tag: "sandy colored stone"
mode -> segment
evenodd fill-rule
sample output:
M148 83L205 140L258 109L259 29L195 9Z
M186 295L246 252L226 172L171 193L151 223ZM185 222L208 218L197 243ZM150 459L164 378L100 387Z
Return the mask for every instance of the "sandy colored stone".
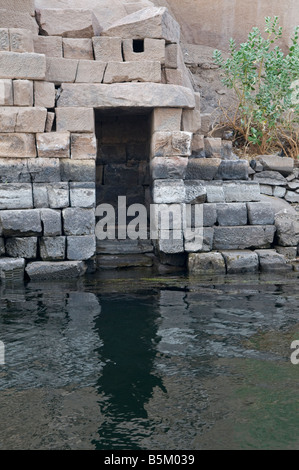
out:
M94 107L99 108L118 107L133 108L137 107L152 108L158 107L185 108L194 108L195 104L194 94L189 90L185 88L172 85L167 85L152 83L133 83L113 84L109 85L105 84L67 84L62 84L62 92L57 105L59 107Z
M56 108L56 123L57 131L62 132L68 131L73 132L94 132L94 112L93 108Z
M166 83L168 84L172 84L182 86L184 86L183 79L183 74L181 70L179 69L171 69L165 68L164 73L165 71Z
M52 132L55 117L55 113L53 112L48 112L45 126L45 132Z
M0 31L0 51L8 51L10 50L9 37L9 32L8 28L1 28Z
M11 79L0 79L0 105L2 106L6 106L13 105L13 83Z
M33 134L17 133L12 134L10 133L0 133L0 157L23 158L31 158L36 157L35 137Z
M33 34L38 34L38 26L34 18L32 18L28 12L23 12L13 8L10 4L7 9L0 9L0 28L20 28L30 30ZM2 8L2 2L0 5Z
M54 83L43 81L35 81L34 84L34 100L35 106L41 106L47 108L54 108L55 106L55 87Z
M164 65L165 61L165 40L161 39L157 39L145 38L143 44L144 48L144 52L134 52L134 40L130 39L123 39L123 53L125 61L141 61L146 60L153 61L157 61Z
M76 77L76 83L101 83L103 80L105 70L107 64L99 61L83 60L79 60L77 72Z
M63 57L65 58L72 59L93 60L93 53L92 40L89 38L63 38Z
M62 39L61 37L49 36L36 36L33 38L34 46L34 50L35 52L40 54L44 54L48 57L53 57L62 58Z
M152 133L156 131L180 131L181 129L182 109L178 108L154 108L152 115Z
M53 36L60 36L68 38L91 38L100 34L101 30L100 26L95 16L91 10L79 9L75 9L40 9L36 10L36 14L37 20L44 35Z
M168 42L172 42L179 43L180 39L180 27L179 25L168 12L166 8L162 7L158 8L154 7L150 7L138 11L121 19L113 24L107 29L101 33L104 36L118 36L124 38L146 38L164 39Z
M1 4L0 2L1 8L2 8L6 9L24 13L28 13L32 16L34 16L35 12L35 4L34 0L1 0Z
M36 135L37 151L39 157L50 157L61 158L69 158L70 154L70 136L69 132L50 132L52 133L38 134Z
M92 159L95 160L97 156L97 143L96 138L94 134L84 133L71 133L71 159L86 160Z
M33 53L24 53L4 52L0 52L0 77L5 78L24 79L41 80L45 79L46 69L46 60L44 55Z
M187 132L175 131L172 132L155 132L153 135L151 145L151 155L156 157L171 156L191 156L191 149L192 133Z
M78 59L70 59L58 58L46 57L46 64L45 81L52 82L57 84L69 82L71 83L75 82L76 75L78 66Z
M18 112L18 108L10 107L1 107L0 110L0 128L2 132L14 133L15 129L17 116Z
M165 67L170 68L177 69L178 67L178 44L168 44L166 45L165 58Z
M109 62L106 69L104 77L104 83L115 83L135 81L144 82L153 82L157 83L161 82L161 67L160 62L146 61L139 61L133 62Z
M22 132L31 133L44 132L47 115L47 111L46 108L38 107L20 107L18 111L16 123L15 132Z
M17 106L33 106L33 81L29 80L15 80L13 81L13 85L14 105Z
M9 31L10 47L10 51L13 52L17 52L21 53L28 52L34 52L33 38L32 33L31 31L25 29L15 28L10 28Z
M92 38L94 51L95 60L103 62L108 62L110 61L119 62L123 61L122 52L122 42L121 38L117 37L100 37L96 37Z

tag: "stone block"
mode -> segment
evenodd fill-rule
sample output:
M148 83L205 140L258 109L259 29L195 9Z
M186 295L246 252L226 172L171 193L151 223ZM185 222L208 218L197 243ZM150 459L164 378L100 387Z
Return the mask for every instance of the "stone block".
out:
M100 61L106 63L110 61L117 62L123 62L122 51L122 42L121 38L117 37L106 37L101 36L101 37L92 37L95 60Z
M240 226L247 225L247 210L246 203L218 203L217 206L217 218L219 226Z
M37 257L37 237L30 237L20 238L17 237L13 238L8 238L6 241L6 251L7 255L14 258L18 258L33 259Z
M1 0L0 19L0 28L19 28L29 30L34 34L38 35L38 26L34 18L32 18L28 12L18 10L18 7L15 9L11 3L3 8L2 4L2 0Z
M0 126L1 132L3 132L14 133L16 124L16 121L18 113L18 108L10 107L0 107Z
M66 237L62 236L56 237L42 237L40 240L40 256L43 261L65 260L66 250Z
M200 181L196 180L186 180L184 185L185 187L185 202L188 204L194 204L198 203L200 204L206 202L207 195L207 191L204 185Z
M95 16L91 10L83 9L75 9L40 9L36 10L36 17L43 35L48 36L61 36L65 38L91 38L100 34L101 28Z
M291 247L289 247L275 246L275 250L280 254L283 255L285 259L289 260L293 260L297 258L297 246Z
M257 202L261 199L259 186L256 182L249 182L227 183L223 184L223 188L226 202Z
M83 276L86 271L86 267L84 263L80 261L58 261L54 262L40 261L38 262L34 262L28 263L26 269L26 273L29 277L31 281L50 280L56 280L63 279L61 280L76 278Z
M0 105L3 106L12 106L13 104L13 83L11 79L0 79Z
M181 69L170 69L166 68L164 69L165 83L163 80L163 83L176 85L180 86L184 86L184 84L183 73Z
M2 133L0 136L0 157L19 158L32 158L36 157L35 137L33 134L17 133Z
M216 207L217 207L215 203L204 203L203 206L203 223L204 227L211 227L215 225L217 221L217 212ZM193 225L194 227L194 221L193 223L192 227Z
M153 184L153 202L157 204L164 204L181 203L185 203L186 194L184 181L180 179L178 180L155 180Z
M38 236L42 234L42 227L41 222L40 211L36 209L26 210L2 210L0 213L0 224L2 228L3 236L7 238L12 237L31 237Z
M285 196L285 200L291 203L299 203L299 194L296 192L291 191L287 191Z
M0 28L0 51L5 51L9 52L10 48L9 37L9 32L8 28Z
M47 189L49 205L50 208L55 209L64 208L69 206L69 190L68 183L65 183L61 182L59 183L55 183L49 184L47 185Z
M185 88L174 85L166 85L147 82L149 83L127 83L107 85L103 84L81 84L63 83L61 96L58 101L58 107L77 107L111 108L115 107L130 108L148 108L152 109L156 107L165 108L163 107L178 108L194 108L195 104L194 95L192 91Z
M48 158L70 158L70 132L52 132L50 133L40 133L36 134L36 140L38 156Z
M74 236L89 235L94 234L95 230L95 213L94 209L90 209L75 207L67 208L62 211L63 221L64 234Z
M224 180L248 180L248 168L249 168L247 160L222 160L220 165L218 169L217 176L216 174L215 179Z
M299 180L295 179L292 181L287 183L287 188L291 190L296 191L299 189Z
M60 37L48 36L37 36L33 38L34 45L34 49L36 53L43 54L47 57L51 57L62 58L62 38Z
M19 12L25 13L29 13L30 16L34 16L35 12L35 5L34 0L1 0L1 8L8 10L13 10Z
M46 108L38 107L19 107L16 122L15 132L22 133L43 133L45 129L46 120L47 116L47 112Z
M285 210L282 210L275 215L275 225L277 229L277 236L278 244L282 246L297 246L299 242L299 223L297 218L297 214L293 214Z
M81 39L83 38L63 38L63 57L69 59L73 59L92 60L94 59L92 42L91 38Z
M286 179L280 172L276 171L263 171L255 174L253 178L254 181L264 185L281 186L283 186L287 184L287 180Z
M99 61L83 60L79 60L75 83L102 83L107 64Z
M258 226L239 226L225 227L223 226L215 227L214 232L214 237L213 250L234 250L250 248L269 248L273 242L274 236L276 230L274 226L264 226L260 225Z
M222 160L218 158L188 158L188 166L186 174L186 180L194 180L196 179L201 180L209 180L207 181L213 180L217 173Z
M62 181L83 182L95 182L95 161L89 160L62 159L60 162L61 173L61 177Z
M157 132L162 132L181 131L182 109L178 108L154 108L152 114L152 133Z
M153 135L151 145L151 155L154 157L177 156L187 156L191 155L191 149L192 133L175 131L171 132L167 132L155 132Z
M283 175L283 176L287 176L291 174L293 172L294 166L294 159L285 157L281 157L276 155L260 155L255 158L259 162L263 165L263 169L269 171L277 171Z
M281 272L288 271L292 271L292 266L287 264L285 257L281 254L278 253L274 250L266 250L260 249L262 250L255 250L259 258L260 268L261 272L271 272L276 271Z
M96 250L96 241L95 236L91 235L85 236L71 236L67 237L67 258L71 260L86 260L91 258L95 254Z
M77 133L79 134L71 133L71 158L79 160L95 160L97 156L97 142L96 138L94 134L86 133Z
M178 49L179 45L177 44L168 44L166 45L165 58L165 67L175 69L179 68L178 67Z
M221 158L221 152L222 140L221 138L217 138L205 137L204 142L205 157L212 157Z
M193 109L195 110L183 110L182 117L182 130L184 131L191 132L195 134L199 133L201 128L201 115L199 110Z
M281 186L275 186L273 189L273 196L275 197L284 198L286 194L286 188L285 188ZM272 191L272 186L271 189Z
M179 43L180 39L180 27L179 25L168 12L167 8L163 7L158 8L154 7L150 7L138 11L119 20L113 24L107 29L101 33L104 36L141 39L145 38L163 39L167 42L174 43Z
M11 184L2 183L0 186L0 210L7 209L29 209L33 207L32 189L32 185L28 183L9 183Z
M50 209L44 208L40 210L41 219L43 228L43 235L46 237L53 237L60 236L62 232L62 228L61 211L52 209Z
M68 59L52 57L46 57L46 64L45 81L52 82L56 84L67 83L73 83L75 82L78 66L78 59Z
M272 186L268 185L260 184L260 193L265 195L272 196L273 194L273 190Z
M164 65L165 61L165 40L145 38L144 40L126 39L123 40L123 53L125 61L157 61Z
M25 106L32 107L33 105L33 81L29 80L15 80L14 79L13 84L14 106ZM41 83L43 82L38 82Z
M188 162L188 159L184 157L174 156L172 157L156 157L152 159L150 163L151 175L153 180L160 179L185 179Z
M227 274L252 273L258 272L259 268L259 260L258 255L254 252L248 250L244 250L240 251L236 250L234 251L223 251L222 254L225 260L227 272Z
M25 159L14 159L0 158L0 183L31 183L31 177L28 169L27 160ZM1 124L1 118L0 121Z
M66 132L66 131L83 133L84 132L94 132L95 125L94 122L94 110L91 108L56 108L56 127L58 132Z
M148 82L161 83L161 67L160 62L150 61L139 61L133 62L109 62L105 71L103 82L107 84L116 83L136 81L141 82Z
M89 182L85 183L71 182L70 185L70 204L72 207L91 208L95 207L96 200L95 183Z
M34 49L32 32L27 29L14 28L10 28L9 31L10 47L10 51L13 52L23 53L30 52L34 52Z
M46 59L44 55L33 53L26 53L4 52L0 52L0 78L7 79L22 79L41 80L45 79L46 73Z
M21 258L14 259L10 258L1 258L0 261L0 277L1 279L11 281L11 280L16 281L23 281L24 279L25 259Z
M211 253L193 253L189 254L188 259L188 269L190 274L198 274L202 275L209 274L207 275L216 274L226 274L226 270L225 263L224 259L221 253L217 252Z
M273 207L271 203L262 201L263 202L251 202L247 203L248 213L248 218L249 224L254 225L273 225L275 216Z
M55 96L56 96L54 83L52 83L44 81L35 81L34 84L34 103L36 107L54 108L55 106Z
M204 136L200 134L193 134L192 143L192 155L195 156L204 156Z
M159 233L158 246L158 250L166 254L175 254L184 252L184 241L183 234L182 230L161 230Z
M45 126L45 132L51 132L53 131L53 127L55 118L55 113L51 112L48 112Z
M5 243L4 238L0 238L0 255L1 257L5 255Z
M33 159L27 159L28 169L29 173L31 177L31 181L34 183L41 183L60 182L60 176L59 159L55 158L37 158Z
M225 202L225 198L223 186L218 184L206 184L207 202L210 203L218 203Z

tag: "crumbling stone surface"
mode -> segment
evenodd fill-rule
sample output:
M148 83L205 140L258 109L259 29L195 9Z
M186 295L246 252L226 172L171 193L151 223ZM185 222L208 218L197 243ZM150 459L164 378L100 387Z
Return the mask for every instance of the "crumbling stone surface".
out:
M45 36L61 36L67 38L91 38L100 34L101 30L100 26L95 16L91 10L79 9L38 9L36 12L36 17L41 30Z
M212 253L193 253L189 254L188 261L188 268L190 274L203 274L201 275L210 274L225 274L226 270L224 258L220 252L214 252Z

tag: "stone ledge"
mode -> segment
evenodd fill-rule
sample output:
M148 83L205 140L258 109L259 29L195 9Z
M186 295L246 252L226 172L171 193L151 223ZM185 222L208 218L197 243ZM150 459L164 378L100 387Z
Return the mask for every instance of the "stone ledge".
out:
M86 268L85 263L81 261L45 262L40 261L36 262L32 262L28 264L25 270L27 275L29 276L30 280L51 280L77 278L84 275Z

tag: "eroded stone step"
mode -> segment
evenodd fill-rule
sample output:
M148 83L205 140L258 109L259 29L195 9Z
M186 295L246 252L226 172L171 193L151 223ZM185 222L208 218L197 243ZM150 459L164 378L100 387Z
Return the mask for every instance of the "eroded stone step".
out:
M117 269L122 268L143 267L153 267L153 258L144 254L125 254L119 255L97 255L97 269Z
M123 255L130 254L135 255L149 253L153 253L153 246L150 240L132 240L128 239L124 240L120 240L116 239L117 240L109 240L97 241L97 254L112 255Z

